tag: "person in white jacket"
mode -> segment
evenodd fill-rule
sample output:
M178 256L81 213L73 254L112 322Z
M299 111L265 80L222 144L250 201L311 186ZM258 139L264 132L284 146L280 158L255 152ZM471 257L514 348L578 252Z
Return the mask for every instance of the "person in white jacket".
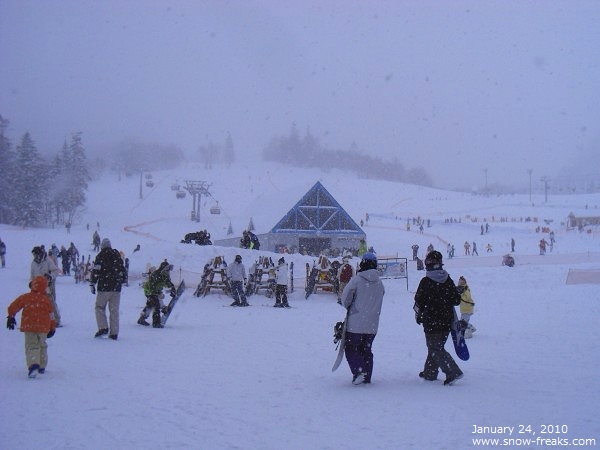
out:
M247 279L245 266L243 265L241 255L236 255L234 262L228 266L227 271L231 290L234 301L230 306L249 306L244 291L244 287L246 283Z
M345 355L353 376L352 383L356 385L370 383L373 369L373 361L372 344L377 333L384 294L385 290L377 269L377 259L375 253L367 252L362 257L357 274L351 279L344 289L342 295L342 304L348 311L345 339Z
M289 308L290 306L288 303L287 295L288 281L289 275L288 266L283 257L278 260L278 265L275 272L275 297L276 301L273 307L284 307Z
M57 266L49 256L47 255L42 247L37 246L32 249L33 260L30 269L30 282L37 276L44 276L48 281L48 293L54 308L54 314L57 328L61 326L61 318L56 298L55 281L60 272Z

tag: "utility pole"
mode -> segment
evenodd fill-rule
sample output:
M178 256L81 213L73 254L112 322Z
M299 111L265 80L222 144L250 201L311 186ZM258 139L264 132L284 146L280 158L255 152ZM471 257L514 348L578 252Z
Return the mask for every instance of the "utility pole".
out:
M486 167L484 170L483 168L485 175L485 192L487 196L488 194L488 170Z
M529 200L531 204L532 202L532 169L527 169L527 171L529 175Z
M548 184L550 180L549 177L545 176L544 176L539 180L542 181L544 183L545 201L546 204L548 200Z

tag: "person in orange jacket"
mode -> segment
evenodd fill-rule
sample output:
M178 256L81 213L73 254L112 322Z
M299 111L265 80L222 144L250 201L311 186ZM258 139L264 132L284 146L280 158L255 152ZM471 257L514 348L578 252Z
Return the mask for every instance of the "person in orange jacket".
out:
M16 323L15 315L22 310L20 330L25 333L25 353L29 378L35 378L38 373L44 374L48 360L46 339L51 337L55 334L56 324L53 305L47 293L48 287L48 280L43 276L36 276L30 283L31 291L16 298L8 307L7 328L14 331Z

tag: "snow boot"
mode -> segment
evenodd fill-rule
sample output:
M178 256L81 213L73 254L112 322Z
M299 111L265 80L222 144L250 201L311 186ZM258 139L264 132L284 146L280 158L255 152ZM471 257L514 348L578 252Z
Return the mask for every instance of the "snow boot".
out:
M95 333L94 337L100 337L108 334L108 329L106 329L102 328L104 329L100 329Z
M365 378L366 374L362 372L359 372L359 373L353 376L352 384L354 385L358 385L366 383L365 382Z
M234 302L229 305L231 306L241 306L241 303L240 302L236 300L235 302L234 300Z
M447 377L445 381L444 382L444 386L453 385L455 381L456 381L464 377L464 374L462 373L457 374L459 375L451 376Z
M138 324L145 326L149 326L150 325L146 320L147 317L146 317L142 315L138 320L137 323Z
M41 367L37 364L33 364L29 367L28 372L28 377L31 378L35 378L40 368Z

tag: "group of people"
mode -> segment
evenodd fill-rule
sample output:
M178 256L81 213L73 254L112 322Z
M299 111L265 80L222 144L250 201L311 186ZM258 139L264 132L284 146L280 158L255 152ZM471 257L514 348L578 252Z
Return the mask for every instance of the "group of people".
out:
M474 311L474 303L466 279L461 276L457 286L444 268L441 252L430 250L425 259L426 275L420 282L414 298L414 307L416 322L423 327L427 352L423 370L418 376L428 381L437 380L440 369L445 375L444 385L451 385L463 377L463 373L453 358L444 348L455 319L454 307L460 305L461 317L460 325L466 330L465 337L471 337L475 328L468 323ZM385 289L377 270L377 259L374 253L368 252L363 255L357 272L344 287L341 294L341 304L347 310L346 329L344 340L344 353L352 374L352 384L370 384L373 370L373 358L372 345L377 333Z
M427 351L424 367L418 376L429 381L436 380L440 369L446 375L444 385L451 385L464 374L444 347L454 321L454 307L460 305L462 326L466 330L465 337L470 337L475 329L469 322L474 310L474 303L465 278L461 276L457 287L443 267L442 254L432 249L425 258L426 275L420 282L414 298L414 307L417 323L423 326ZM345 257L339 271L340 281L338 301L347 311L344 353L352 374L352 384L370 384L373 371L373 358L372 345L377 333L385 289L377 269L377 257L372 251L362 255L356 275L349 263L349 257ZM51 338L61 323L53 282L60 271L39 245L32 249L33 258L30 276L30 292L19 296L8 307L7 329L14 329L16 325L15 315L22 310L20 330L25 333L25 351L28 376L32 378L45 371L48 360L46 339ZM119 312L121 288L126 279L126 269L121 253L113 248L109 239L104 237L100 244L100 250L95 258L90 279L90 291L96 296L95 315L98 328L95 337L107 336L117 341L119 330ZM174 296L176 290L169 276L173 266L164 260L157 269L151 270L143 289L147 300L138 320L139 325L150 326L147 320L151 313L153 328L161 328L161 314L167 312L162 301L165 288ZM244 288L247 278L241 255L237 255L227 269L233 299L232 306L248 306ZM286 260L281 256L276 269L275 307L289 307L287 292L289 274ZM345 264L351 268L349 272L344 270Z

